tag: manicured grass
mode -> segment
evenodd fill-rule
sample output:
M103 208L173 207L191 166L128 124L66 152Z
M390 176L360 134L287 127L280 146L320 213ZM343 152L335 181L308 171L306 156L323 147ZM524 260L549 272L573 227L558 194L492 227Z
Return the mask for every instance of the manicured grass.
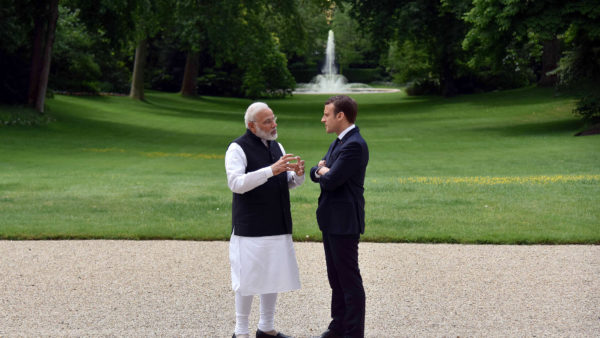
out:
M363 240L394 242L520 243L600 243L600 136L573 137L582 125L571 113L573 102L571 98L558 96L550 89L528 88L447 99L435 97L406 97L403 93L355 95L359 108L358 125L370 148L370 159L365 186L367 225ZM202 240L227 239L230 233L231 193L227 188L223 157L229 142L244 132L243 112L251 100L211 97L191 99L168 93L149 92L146 102L135 102L126 97L75 97L58 95L48 101L49 110L56 122L41 126L0 126L0 239L80 238L189 239ZM325 134L320 119L326 95L297 95L289 99L267 101L278 116L280 140L288 152L301 155L309 165L317 164L334 136ZM295 240L317 240L321 237L314 217L320 188L308 179L305 184L291 192ZM0 107L0 113L11 108Z

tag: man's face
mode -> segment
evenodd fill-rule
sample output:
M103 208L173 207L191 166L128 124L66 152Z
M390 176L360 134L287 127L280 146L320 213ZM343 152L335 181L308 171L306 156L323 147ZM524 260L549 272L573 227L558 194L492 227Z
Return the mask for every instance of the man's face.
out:
M254 134L263 139L268 140L276 140L278 135L276 126L277 128L276 118L273 113L271 109L264 109L256 114L254 119L255 120L249 123L249 128Z
M344 118L343 112L340 112L336 115L334 115L334 103L329 104L325 105L323 116L321 122L325 125L327 133L334 133L338 134L341 132L340 128L342 127L342 122Z

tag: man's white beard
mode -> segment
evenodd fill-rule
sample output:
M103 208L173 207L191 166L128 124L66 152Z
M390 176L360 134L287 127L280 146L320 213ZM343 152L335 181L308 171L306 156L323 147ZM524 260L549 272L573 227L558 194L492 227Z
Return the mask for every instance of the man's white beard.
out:
M259 128L256 128L256 134L259 138L264 139L270 141L276 140L278 136L278 135L276 132L275 135L271 135L271 134L266 132Z

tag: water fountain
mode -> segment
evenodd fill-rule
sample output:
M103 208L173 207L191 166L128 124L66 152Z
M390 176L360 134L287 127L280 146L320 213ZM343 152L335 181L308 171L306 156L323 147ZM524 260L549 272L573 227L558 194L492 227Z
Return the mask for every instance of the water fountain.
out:
M326 56L325 63L321 69L321 73L313 78L309 84L298 84L298 89L293 93L298 94L340 93L371 93L392 92L399 91L395 89L373 88L365 84L359 83L349 83L343 75L339 74L335 62L335 47L334 34L332 30L329 30L326 51Z

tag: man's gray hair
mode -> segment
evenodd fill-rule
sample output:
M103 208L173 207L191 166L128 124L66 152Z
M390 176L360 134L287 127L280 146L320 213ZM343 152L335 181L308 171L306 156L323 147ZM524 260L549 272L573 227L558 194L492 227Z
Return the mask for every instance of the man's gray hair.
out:
M249 122L254 121L255 121L256 114L261 111L266 109L270 109L270 108L266 103L260 102L255 102L250 105L247 109L245 113L245 120L246 128L250 129L249 128Z

